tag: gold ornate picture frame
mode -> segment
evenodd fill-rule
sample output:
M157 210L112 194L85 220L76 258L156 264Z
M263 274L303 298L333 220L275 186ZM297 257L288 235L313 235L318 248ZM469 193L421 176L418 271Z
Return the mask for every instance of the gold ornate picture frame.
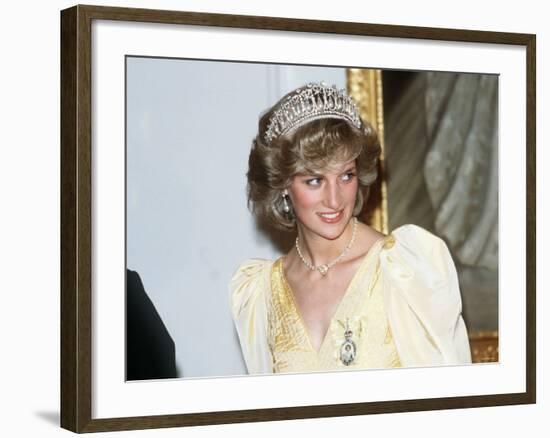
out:
M534 403L536 399L535 242L535 85L535 35L307 20L88 6L76 6L61 12L61 426L75 432L91 432L338 416ZM480 363L456 379L468 379L474 389L469 395L450 392L443 396L424 395L413 392L396 396L333 398L331 404L323 401L308 403L287 401L262 386L270 378L259 376L215 380L218 387L242 388L243 398L247 390L261 395L230 408L220 409L219 405L188 407L184 396L174 406L163 411L128 407L128 414L112 416L95 415L105 399L97 397L99 374L111 371L104 355L96 355L98 342L97 325L109 327L109 317L97 304L98 283L96 253L98 233L97 214L93 207L99 192L93 182L98 173L103 172L93 146L101 137L97 130L100 117L94 95L93 76L100 66L97 57L101 46L94 46L94 26L99 23L114 27L120 25L138 32L151 27L158 36L181 28L196 30L201 33L263 32L276 40L307 36L331 44L345 39L354 44L373 39L446 45L461 44L460 53L465 53L476 44L485 47L520 47L525 62L514 70L524 79L512 91L521 96L522 117L526 122L521 126L524 180L524 204L517 210L523 219L522 238L525 243L522 269L524 281L520 295L520 304L525 310L525 318L519 322L500 321L505 324L514 324L521 337L496 341L496 334L484 332L470 334L475 362L494 362L491 369ZM365 71L366 61L358 52L355 63L346 65L348 90L359 104L361 114L375 125L384 146L385 130L382 91L382 69L373 64ZM475 390L475 385L482 386L482 376L487 370L505 370L512 361L515 367L510 372L518 383L514 386ZM383 177L379 183L378 204L370 217L371 224L384 232L388 231L387 187ZM134 394L142 392L149 398L149 388L159 383L123 382ZM507 342L522 357L498 356L498 342ZM186 386L198 391L214 389L214 382L204 379L191 382ZM296 384L323 376L288 376ZM159 382L166 394L178 383L171 381ZM439 373L460 373L457 369L433 370L434 380ZM124 298L124 291L113 286L110 294ZM168 56L144 47L147 56ZM276 386L290 385L288 379L279 379ZM511 103L504 98L503 109L511 111ZM329 52L326 65L337 64ZM385 160L382 154L380 174L384 175ZM276 62L298 63L290 57ZM268 62L255 57L251 51L251 61ZM505 301L501 314L507 316ZM396 57L403 48L396 48ZM355 375L356 380L365 376Z

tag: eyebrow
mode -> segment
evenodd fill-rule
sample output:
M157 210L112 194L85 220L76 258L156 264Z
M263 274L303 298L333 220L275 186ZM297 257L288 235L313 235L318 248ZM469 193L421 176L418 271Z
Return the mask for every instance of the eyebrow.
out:
M316 171L309 172L305 171L307 172L303 172L296 174L296 176L306 178L321 178L325 176L323 173L320 173ZM357 167L355 164L353 164L346 168L342 171L336 172L334 173L343 174L348 173L354 171L356 171Z
M302 172L299 172L295 174L295 176L300 177L310 177L315 176L320 177L324 176L322 174L315 171L310 171L306 169Z
M345 168L346 169L338 173L340 174L340 175L352 172L356 172L357 166L355 165L350 165L349 167Z

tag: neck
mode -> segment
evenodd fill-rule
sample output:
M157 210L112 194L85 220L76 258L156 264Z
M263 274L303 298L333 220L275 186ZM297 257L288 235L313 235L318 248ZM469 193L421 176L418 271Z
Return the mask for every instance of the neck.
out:
M339 256L340 256L346 247L351 241L353 229L353 219L351 219L346 226L342 234L335 239L327 239L312 232L299 223L298 226L298 235L300 248L302 253L314 266L318 266L330 263Z

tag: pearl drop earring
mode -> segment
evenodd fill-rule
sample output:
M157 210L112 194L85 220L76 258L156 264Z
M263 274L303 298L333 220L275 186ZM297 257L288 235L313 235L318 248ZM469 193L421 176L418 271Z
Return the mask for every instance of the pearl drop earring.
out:
M290 211L290 206L287 199L288 197L288 191L285 189L283 192L282 196L283 202L283 211L288 214Z

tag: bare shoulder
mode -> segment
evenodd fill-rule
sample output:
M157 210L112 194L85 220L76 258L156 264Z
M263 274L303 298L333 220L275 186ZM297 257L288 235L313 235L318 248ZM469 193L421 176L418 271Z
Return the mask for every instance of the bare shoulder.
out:
M357 236L356 249L356 256L359 257L366 255L374 244L385 237L387 236L366 224L358 222Z
M372 245L373 245L381 239L387 236L386 235L368 225L363 223L364 222L359 222L359 231L363 238L363 245L366 249L368 251Z
M358 228L359 230L363 230L364 235L373 242L373 243L382 238L386 236L386 235L382 233L370 226L362 222L358 222Z

